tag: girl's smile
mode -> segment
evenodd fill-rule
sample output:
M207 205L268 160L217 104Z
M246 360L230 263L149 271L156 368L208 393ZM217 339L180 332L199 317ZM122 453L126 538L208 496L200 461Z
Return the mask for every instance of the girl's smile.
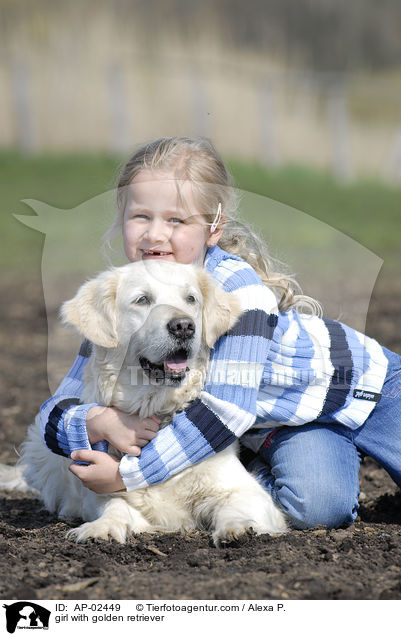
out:
M207 249L207 241L210 236L210 230L203 217L196 209L190 181L179 181L180 192L186 203L185 207L179 195L177 180L172 173L156 172L143 169L133 180L129 186L127 205L124 213L123 232L125 253L130 261L154 259L162 259L186 264L193 263L202 263ZM216 242L220 233L218 229L213 235Z

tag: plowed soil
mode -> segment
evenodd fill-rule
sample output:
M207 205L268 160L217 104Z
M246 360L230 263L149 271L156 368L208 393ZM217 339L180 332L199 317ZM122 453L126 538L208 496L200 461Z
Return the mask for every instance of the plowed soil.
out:
M328 531L324 528L302 531L293 530L279 538L248 536L234 544L219 548L214 547L207 533L194 532L183 535L145 535L134 537L125 545L100 540L78 545L65 539L65 533L71 526L46 512L34 496L0 492L1 519L0 524L0 597L4 599L348 599L401 599L401 494L389 477L373 460L366 458L361 467L361 499L358 519L351 528ZM27 427L41 404L49 395L46 367L47 330L44 300L38 272L8 276L1 284L2 311L0 319L0 346L3 356L0 381L0 462L12 464ZM371 303L366 332L386 346L401 353L400 317L401 313L401 292L389 277L379 280Z

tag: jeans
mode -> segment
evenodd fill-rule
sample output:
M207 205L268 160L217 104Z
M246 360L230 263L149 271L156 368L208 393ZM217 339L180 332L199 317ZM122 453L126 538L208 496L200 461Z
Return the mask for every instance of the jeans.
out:
M310 528L322 525L332 528L353 524L358 512L359 480L358 476L361 459L361 452L375 459L401 488L401 356L383 348L389 362L387 373L380 400L364 424L356 430L351 430L340 424L323 424L317 422L295 427L284 426L276 429L269 434L256 459L247 468L256 472L261 483L286 514L291 525L299 529Z

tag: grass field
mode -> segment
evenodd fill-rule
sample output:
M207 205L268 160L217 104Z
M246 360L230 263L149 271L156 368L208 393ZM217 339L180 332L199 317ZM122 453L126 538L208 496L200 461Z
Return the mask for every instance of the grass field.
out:
M261 166L241 163L233 161L230 166L235 176L238 187L255 193L262 194L309 214L341 231L383 257L388 253L400 249L401 211L401 187L395 187L377 180L360 180L347 184L340 184L327 174L298 166L291 166L267 170Z
M339 230L381 257L390 265L397 267L400 250L401 210L401 189L376 181L359 181L348 184L339 184L326 174L295 166L270 169L233 160L227 160L238 187L247 193L244 198L247 210L245 217L269 239L275 239L269 233L272 227L291 222L291 218L283 216L283 210L297 210ZM27 199L38 200L60 209L71 209L112 188L115 182L122 157L96 155L22 156L15 152L2 150L0 154L1 178L0 228L1 240L0 264L3 270L31 267L40 262L44 235L21 224L12 214L33 214L32 210L20 201ZM296 243L299 250L313 250L314 245L325 239L315 235L311 225L305 224L297 230ZM68 224L63 224L63 232L68 234L70 239L80 234L80 222L76 220ZM275 208L274 219L263 214L261 202L270 209ZM79 253L85 252L85 244L81 243Z

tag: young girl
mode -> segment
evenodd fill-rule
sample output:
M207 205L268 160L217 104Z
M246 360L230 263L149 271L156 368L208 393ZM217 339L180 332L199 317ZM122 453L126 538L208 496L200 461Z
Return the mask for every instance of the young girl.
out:
M289 276L275 272L263 244L252 231L233 219L238 202L227 169L209 141L204 139L168 138L152 142L136 152L123 167L118 184L118 214L112 230L122 230L125 254L130 261L153 259L202 264L222 288L238 295L244 313L233 329L219 339L212 351L207 381L201 396L173 418L171 424L159 431L157 418L140 419L111 407L80 403L83 370L90 354L90 343L84 341L77 359L55 394L41 408L42 441L53 451L90 465L72 464L70 470L89 488L100 494L157 484L238 440L255 454L250 465L296 529L325 525L330 528L352 523L357 516L359 488L358 471L362 453L372 456L385 468L397 484L401 485L401 357L380 346L377 342L336 321L319 318L320 306L308 297L295 294L296 284ZM119 463L107 453L107 441L126 454Z

